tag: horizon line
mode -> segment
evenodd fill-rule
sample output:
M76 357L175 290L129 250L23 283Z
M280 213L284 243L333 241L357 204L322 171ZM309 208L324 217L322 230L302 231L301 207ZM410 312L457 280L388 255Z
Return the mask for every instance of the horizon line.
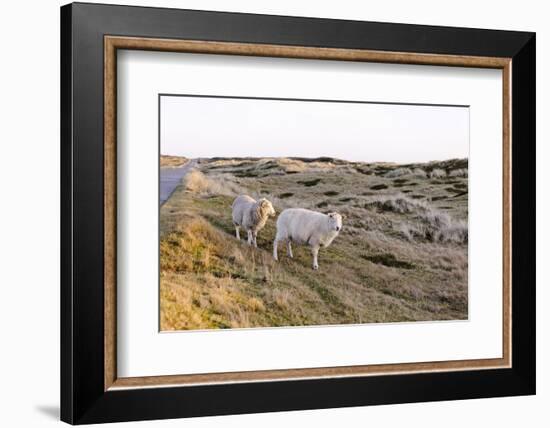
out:
M179 157L189 159L216 159L220 160L239 159L252 159L256 160L265 159L292 159L296 160L307 159L328 159L345 162L354 163L391 163L399 165L416 164L421 164L437 162L442 162L454 160L465 160L469 161L469 156L463 157L453 157L442 159L436 159L425 161L399 162L393 161L385 161L381 160L377 161L357 161L339 158L332 156L316 156L312 157L298 156L214 156L208 157L204 156L198 157L187 157L182 155L164 154L160 153L158 157L164 156Z

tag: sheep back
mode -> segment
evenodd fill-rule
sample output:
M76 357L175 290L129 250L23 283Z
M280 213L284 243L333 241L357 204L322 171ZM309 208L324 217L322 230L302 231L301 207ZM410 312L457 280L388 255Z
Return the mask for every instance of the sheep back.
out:
M246 230L257 232L264 227L269 216L274 214L274 210L271 204L267 199L263 198L257 201L247 195L239 195L232 204L232 219L234 224L242 227Z
M250 222L249 213L256 203L254 199L247 195L239 195L234 201L232 205L232 219L234 224L244 227L247 230Z
M297 244L316 246L328 246L337 234L337 232L329 229L328 216L325 214L301 208L291 208L283 211L279 216L277 222L277 240L289 240Z

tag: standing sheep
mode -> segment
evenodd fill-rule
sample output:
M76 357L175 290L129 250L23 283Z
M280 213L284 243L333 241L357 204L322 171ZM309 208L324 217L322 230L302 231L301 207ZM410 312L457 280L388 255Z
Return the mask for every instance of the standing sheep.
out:
M337 213L333 213L325 214L305 209L297 208L284 210L279 216L276 223L277 229L276 236L274 241L273 256L275 260L278 260L277 248L279 241L286 241L288 256L293 257L291 245L292 242L298 244L311 246L313 258L313 269L318 270L318 252L320 247L328 247L342 228L342 216Z
M248 237L248 244L257 247L257 241L256 243L257 234L265 225L269 216L275 215L275 211L271 203L267 199L262 198L257 201L246 195L239 195L234 201L232 205L232 219L236 229L236 238L240 240L240 227L247 231Z

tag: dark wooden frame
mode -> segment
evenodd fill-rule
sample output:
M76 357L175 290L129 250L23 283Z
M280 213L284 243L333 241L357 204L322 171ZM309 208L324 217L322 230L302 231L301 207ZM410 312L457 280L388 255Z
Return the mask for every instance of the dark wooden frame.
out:
M61 419L71 424L240 413L531 394L535 393L535 35L530 33L376 23L87 4L72 4L61 8L61 314ZM488 366L464 365L438 370L429 364L409 370L351 370L345 378L327 369L304 377L264 372L252 382L235 383L249 378L208 379L209 385L193 385L193 381L153 379L117 383L114 360L116 315L114 309L114 226L116 173L114 152L116 113L114 92L116 65L113 60L117 48L225 53L231 49L233 54L452 65L502 68L504 80L504 199L505 275L512 290L503 313L512 326L508 336L504 327L506 361ZM120 389L128 386L165 385L161 388ZM510 238L513 246L506 250Z

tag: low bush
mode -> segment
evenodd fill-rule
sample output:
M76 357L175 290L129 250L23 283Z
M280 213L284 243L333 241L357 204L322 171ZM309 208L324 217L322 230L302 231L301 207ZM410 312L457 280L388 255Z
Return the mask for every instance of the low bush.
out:
M408 168L398 168L393 170L392 170L385 174L385 177L390 178L396 178L412 174L412 170Z
M461 169L456 169L449 172L449 177L468 177L468 169L464 168L459 168Z
M437 169L433 169L430 173L430 178L443 178L447 176L445 170L439 169L435 168Z

